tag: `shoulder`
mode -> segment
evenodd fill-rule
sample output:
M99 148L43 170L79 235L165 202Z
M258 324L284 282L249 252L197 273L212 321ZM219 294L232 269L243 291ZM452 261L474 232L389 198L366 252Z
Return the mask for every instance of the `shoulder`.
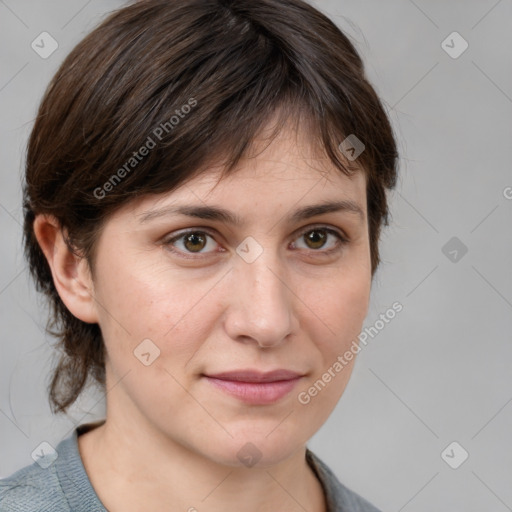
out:
M79 426L66 438L60 441L56 448L45 442L41 443L34 454L36 462L21 469L4 479L0 479L0 512L107 512L93 489L81 459L78 444L78 435L97 425L93 423Z
M311 451L307 448L306 455L307 460L319 478L324 488L329 512L382 512L364 498L341 483L331 469Z
M0 480L0 512L44 512L48 511L63 512L68 512L70 509L62 492L54 465L50 466L45 469L35 462L19 470L7 478Z

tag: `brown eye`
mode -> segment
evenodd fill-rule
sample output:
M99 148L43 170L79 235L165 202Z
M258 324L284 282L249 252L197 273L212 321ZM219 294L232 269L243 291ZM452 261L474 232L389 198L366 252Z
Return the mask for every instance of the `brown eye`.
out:
M188 234L184 236L184 245L186 249L192 252L197 252L203 249L206 245L206 237L202 236L202 232L194 232Z
M215 247L216 243L212 235L204 231L190 230L168 239L163 243L172 251L183 255L183 256L196 254L199 255L205 255L209 253L215 252Z
M328 253L342 248L348 241L348 239L336 230L320 226L318 227L314 227L302 232L297 240L294 244L295 247L301 249L309 249L313 252L317 252L319 255ZM298 242L305 244L301 247ZM331 238L332 242L328 243Z
M306 242L310 248L314 249L318 249L322 247L327 239L327 236L324 230L319 229L315 229L310 231L303 235Z

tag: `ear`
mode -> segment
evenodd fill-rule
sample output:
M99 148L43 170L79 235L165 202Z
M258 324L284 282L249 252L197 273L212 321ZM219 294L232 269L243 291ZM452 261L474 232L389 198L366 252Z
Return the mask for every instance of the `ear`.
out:
M33 228L36 238L47 260L51 270L55 286L60 297L70 312L79 319L87 323L98 323L98 318L92 278L88 263L85 259L73 254L66 244L63 232L58 221L55 217L44 214L40 214L35 217Z

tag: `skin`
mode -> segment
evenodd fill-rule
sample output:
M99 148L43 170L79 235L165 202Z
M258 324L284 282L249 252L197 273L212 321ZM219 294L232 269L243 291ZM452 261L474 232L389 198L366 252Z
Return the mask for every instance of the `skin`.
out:
M35 233L51 267L57 290L72 314L84 321L99 323L107 350L106 422L79 437L79 450L93 487L108 510L223 511L234 502L239 512L274 510L325 512L326 506L320 483L305 460L306 443L327 419L346 388L355 358L305 406L298 401L298 393L311 387L356 340L368 310L371 284L371 271L364 174L360 169L351 179L341 173L326 157L315 154L305 135L285 128L273 142L252 158L244 160L233 175L218 182L219 168L213 167L177 190L157 196L146 196L123 207L108 220L98 242L93 278L86 261L69 253L56 220L42 214L35 219ZM290 393L271 405L250 405L215 388L201 374L250 368L267 371L285 367L305 375ZM217 205L236 213L244 222L239 226L179 215L160 216L141 224L141 216L148 211L181 204ZM364 215L348 211L329 212L294 223L286 219L295 209L330 200L351 200L359 205ZM132 352L147 337L160 349L160 355L147 367ZM248 264L235 250L250 235L264 250L254 262ZM262 457L254 467L245 467L236 454L247 442L254 443ZM163 242L188 227L211 236L191 243L182 238L174 242L175 253ZM344 246L322 229L334 229L350 239ZM310 242L304 234L315 230L327 237L324 242Z

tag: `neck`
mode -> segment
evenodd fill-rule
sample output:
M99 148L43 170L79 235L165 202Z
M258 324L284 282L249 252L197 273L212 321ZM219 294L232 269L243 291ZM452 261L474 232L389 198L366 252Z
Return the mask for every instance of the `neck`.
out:
M322 486L306 461L304 445L281 463L266 468L224 465L208 458L193 449L169 438L148 424L117 420L115 416L107 416L107 422L78 437L79 449L90 480L101 501L109 511L162 510L201 512L206 509L210 512L223 512L235 502L238 512L257 512L263 510L274 510L325 512L326 508Z

